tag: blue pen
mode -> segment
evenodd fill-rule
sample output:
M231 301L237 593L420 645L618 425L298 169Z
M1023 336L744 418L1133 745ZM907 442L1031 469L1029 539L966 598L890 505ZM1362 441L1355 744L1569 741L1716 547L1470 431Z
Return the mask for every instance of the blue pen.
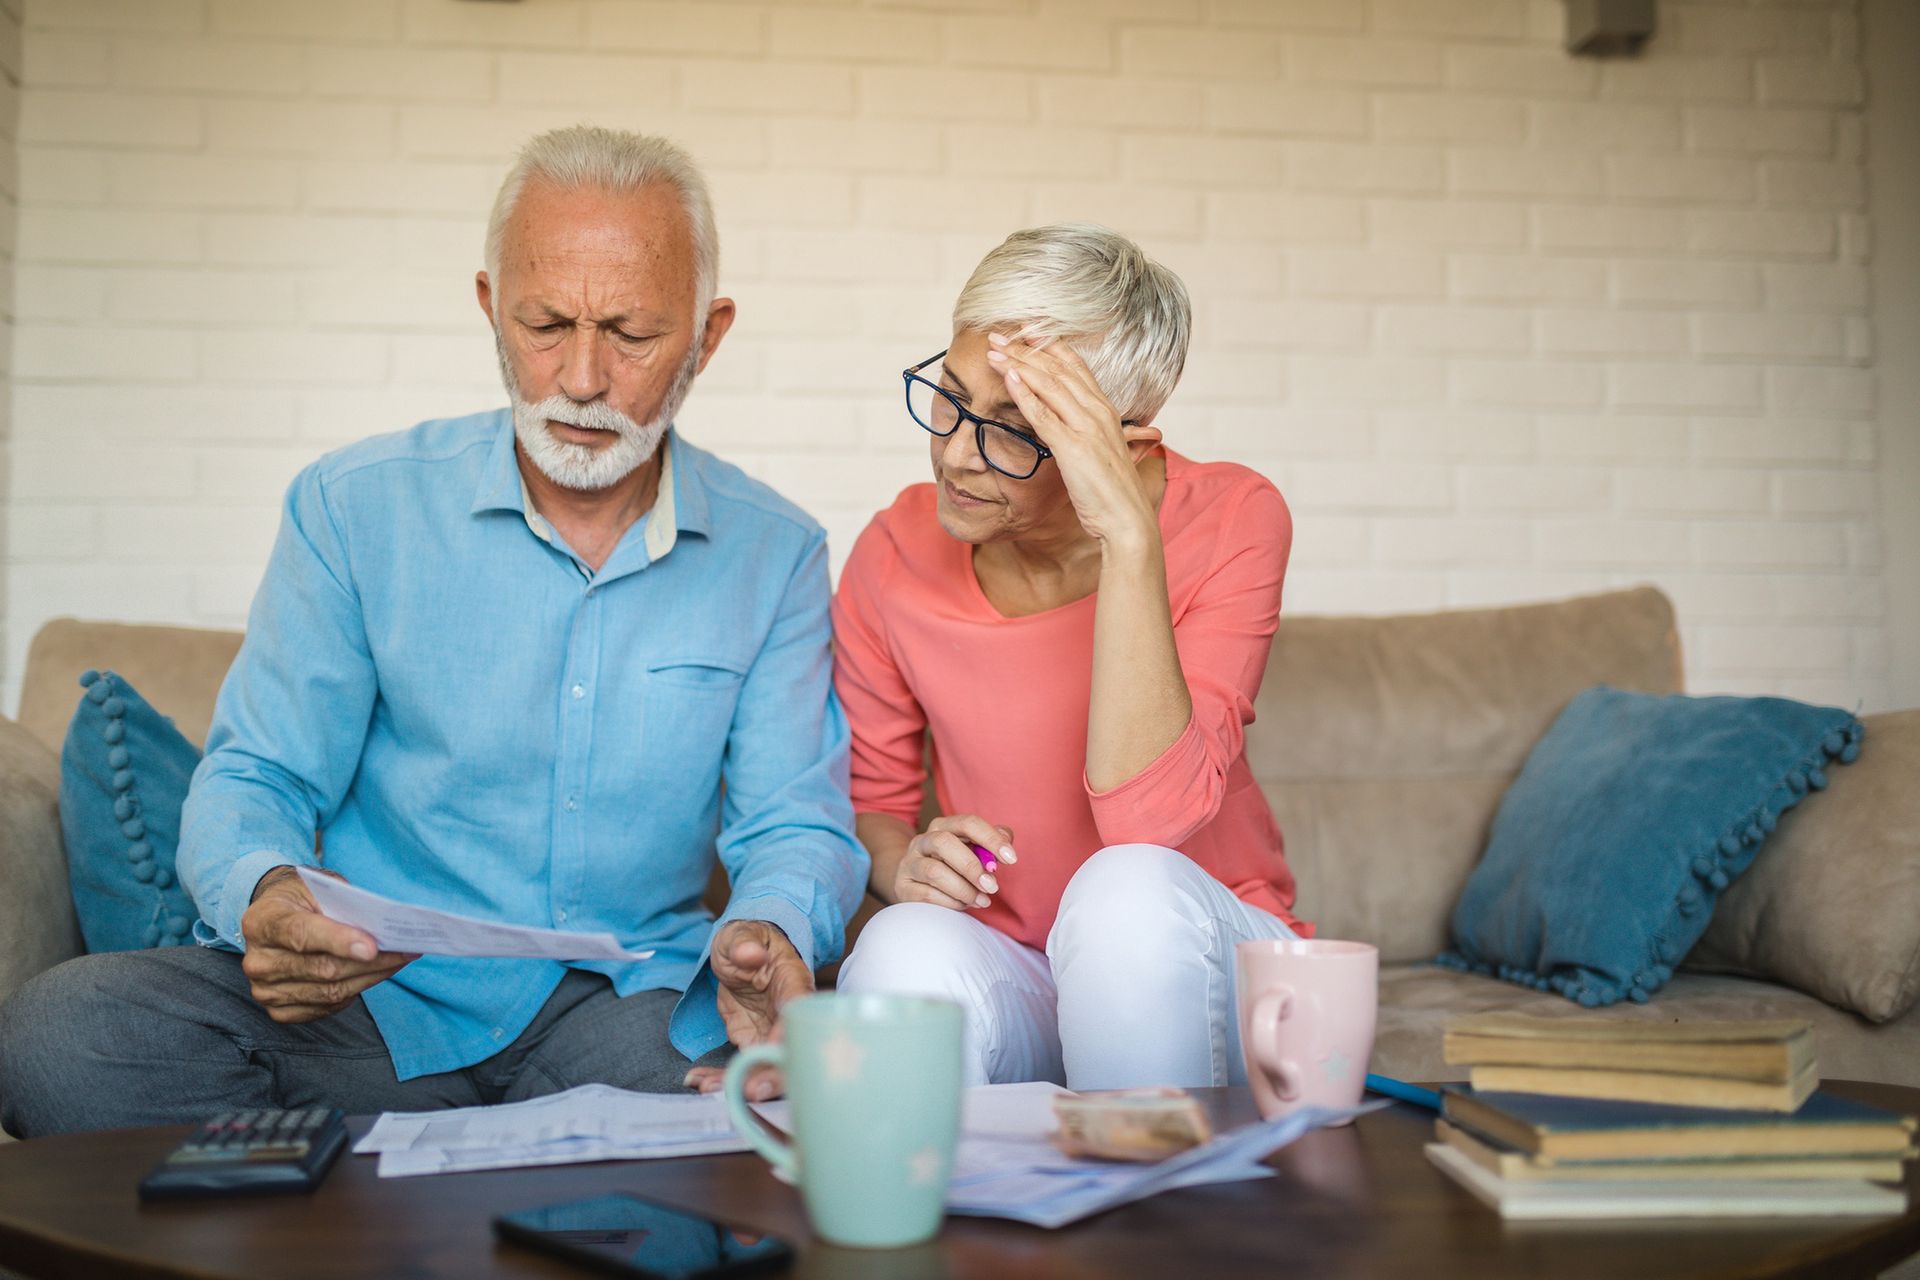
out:
M1365 1076L1365 1085L1367 1089L1397 1100L1409 1103L1438 1112L1443 1108L1439 1092L1418 1087L1390 1077L1370 1073Z

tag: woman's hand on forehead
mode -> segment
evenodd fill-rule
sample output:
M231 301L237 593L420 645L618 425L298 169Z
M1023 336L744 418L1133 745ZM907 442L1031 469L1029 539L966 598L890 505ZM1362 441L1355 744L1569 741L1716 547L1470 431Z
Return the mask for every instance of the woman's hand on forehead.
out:
M1055 339L1039 340L994 333L989 334L988 362L1002 376L1012 403L1049 448L1072 447L1078 437L1107 433L1118 441L1119 415L1098 386L1085 362L1066 341Z

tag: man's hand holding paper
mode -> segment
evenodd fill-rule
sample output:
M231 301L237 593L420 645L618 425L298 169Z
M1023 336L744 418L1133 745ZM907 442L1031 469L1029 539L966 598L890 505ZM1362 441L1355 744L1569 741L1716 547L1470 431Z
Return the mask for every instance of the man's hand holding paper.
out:
M653 957L653 950L629 951L609 932L577 933L484 920L396 901L304 866L296 873L327 920L353 927L374 941L383 952L465 957L539 958L562 961L583 960L638 961Z
M304 875L289 867L279 867L260 878L241 924L247 949L241 963L253 996L275 1022L286 1024L312 1021L335 1014L370 987L383 981L417 957L413 954L379 948L376 940L364 931L324 915Z

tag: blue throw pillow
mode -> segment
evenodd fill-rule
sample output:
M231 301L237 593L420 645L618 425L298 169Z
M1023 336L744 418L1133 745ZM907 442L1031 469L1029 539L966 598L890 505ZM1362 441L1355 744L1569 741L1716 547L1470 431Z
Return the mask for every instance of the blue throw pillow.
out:
M79 680L86 690L68 730L62 754L59 805L72 894L88 952L118 951L189 943L197 910L177 880L174 867L184 799L202 753L119 676L88 671Z
M1781 815L1811 789L1823 789L1828 761L1856 759L1865 729L1846 711L1773 698L1657 696L1597 686L1577 695L1536 745L1500 804L1486 853L1469 879L1451 919L1454 949L1436 958L1443 965L1557 992L1588 1007L1630 999L1644 1002L1705 931L1719 892L1748 868Z

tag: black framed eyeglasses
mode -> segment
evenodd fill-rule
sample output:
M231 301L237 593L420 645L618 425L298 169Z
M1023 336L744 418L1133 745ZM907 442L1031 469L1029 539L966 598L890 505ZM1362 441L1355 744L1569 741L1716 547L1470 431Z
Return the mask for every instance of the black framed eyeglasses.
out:
M941 360L948 352L944 350L903 371L908 412L916 423L935 437L949 437L964 422L974 423L976 445L983 460L992 469L1012 479L1023 480L1033 476L1045 460L1054 456L1051 450L1023 430L973 414L951 392L920 376L921 371Z

